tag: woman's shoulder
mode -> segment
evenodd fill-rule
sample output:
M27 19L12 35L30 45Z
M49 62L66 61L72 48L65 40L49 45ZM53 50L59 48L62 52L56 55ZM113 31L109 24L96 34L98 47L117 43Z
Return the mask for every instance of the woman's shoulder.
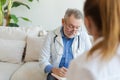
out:
M68 79L69 80L80 80L78 79L84 80L88 80L89 77L89 80L94 80L94 74L93 76L92 72L90 68L91 64L88 63L90 62L86 59L87 53L88 52L85 53L80 56L79 56L71 62L70 67L68 71L68 77L67 75Z
M94 80L100 80L98 79L104 80L108 80L108 78L112 80L117 80L114 78L119 78L119 79L120 80L120 77L119 77L120 73L120 68L119 70L120 62L120 46L119 46L116 53L115 57L114 57L108 62L101 62L101 59L99 54L100 52L99 50L94 53L96 55L94 55L89 59L87 59L87 56L88 52L85 53L79 56L71 62L71 67L77 71L79 71L79 75L81 75L86 76L82 73L88 74L92 76L92 78L95 78L92 80L96 79Z

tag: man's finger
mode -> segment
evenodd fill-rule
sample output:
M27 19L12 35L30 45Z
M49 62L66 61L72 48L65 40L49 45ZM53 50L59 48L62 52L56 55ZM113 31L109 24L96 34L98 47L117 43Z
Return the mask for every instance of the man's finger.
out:
M65 71L69 70L67 68L63 67L61 68Z

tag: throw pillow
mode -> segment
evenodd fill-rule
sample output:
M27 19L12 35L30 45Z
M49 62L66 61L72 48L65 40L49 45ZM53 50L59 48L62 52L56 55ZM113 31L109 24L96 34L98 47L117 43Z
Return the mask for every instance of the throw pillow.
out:
M26 50L25 61L38 61L39 59L40 50L43 44L45 36L40 37L36 37L28 36L27 39L27 45Z
M14 63L21 63L23 53L25 45L25 41L11 40L0 39L0 61Z

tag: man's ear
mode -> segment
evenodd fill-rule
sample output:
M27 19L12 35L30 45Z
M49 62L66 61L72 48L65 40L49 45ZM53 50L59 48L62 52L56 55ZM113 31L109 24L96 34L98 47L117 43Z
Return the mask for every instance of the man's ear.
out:
M62 23L63 27L65 23L65 19L63 18L62 18Z

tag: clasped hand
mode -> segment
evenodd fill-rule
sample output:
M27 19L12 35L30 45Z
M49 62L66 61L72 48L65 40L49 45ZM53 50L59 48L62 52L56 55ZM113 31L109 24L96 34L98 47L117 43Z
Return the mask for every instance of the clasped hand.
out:
M68 68L63 67L61 68L54 68L52 69L52 73L53 73L61 77L66 77L67 69Z

